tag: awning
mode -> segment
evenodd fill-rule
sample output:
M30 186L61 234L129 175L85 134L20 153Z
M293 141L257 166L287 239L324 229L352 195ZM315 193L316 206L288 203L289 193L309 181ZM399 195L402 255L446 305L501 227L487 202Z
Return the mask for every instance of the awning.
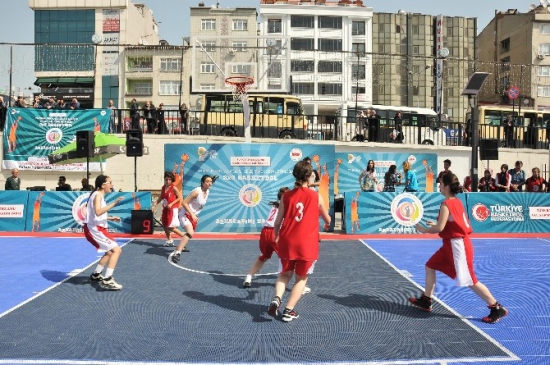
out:
M41 85L59 85L80 84L94 84L94 77L40 77L36 79L34 84L38 86Z

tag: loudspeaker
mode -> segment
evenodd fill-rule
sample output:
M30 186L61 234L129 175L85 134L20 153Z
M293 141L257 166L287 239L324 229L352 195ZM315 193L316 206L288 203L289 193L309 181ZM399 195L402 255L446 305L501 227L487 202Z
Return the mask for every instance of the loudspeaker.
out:
M153 234L154 230L153 213L151 210L131 210L131 234Z
M143 133L141 129L136 130L130 130L126 131L126 155L130 157L139 157L143 156Z
M78 158L87 157L93 157L94 155L95 144L94 139L94 131L76 131L76 140L77 148L76 153Z
M480 159L483 160L498 160L499 158L498 153L498 149L499 141L496 139L481 139L479 142L480 155Z

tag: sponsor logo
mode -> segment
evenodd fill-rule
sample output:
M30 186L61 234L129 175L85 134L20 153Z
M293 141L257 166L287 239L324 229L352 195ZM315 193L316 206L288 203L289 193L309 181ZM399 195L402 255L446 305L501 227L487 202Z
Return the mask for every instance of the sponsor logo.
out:
M252 184L248 184L243 186L240 190L239 194L239 198L242 204L247 207L255 207L261 202L262 198L262 193L260 189L257 185Z
M391 206L391 210L392 216L396 222L404 226L410 227L415 225L420 222L423 216L423 204L415 195L407 193L403 193L396 196L393 200Z
M62 130L58 128L52 128L46 132L46 141L51 144L56 144L60 142L62 140L63 134Z
M290 152L290 156L289 156L292 161L298 161L302 160L302 151L298 148L292 148Z
M481 222L485 221L486 220L490 217L491 213L488 207L483 204L479 203L476 203L472 208L472 216L476 221Z
M73 204L72 209L72 214L75 221L77 223L81 226L83 225L87 215L87 205L90 194L91 193L88 193L81 195L77 198Z

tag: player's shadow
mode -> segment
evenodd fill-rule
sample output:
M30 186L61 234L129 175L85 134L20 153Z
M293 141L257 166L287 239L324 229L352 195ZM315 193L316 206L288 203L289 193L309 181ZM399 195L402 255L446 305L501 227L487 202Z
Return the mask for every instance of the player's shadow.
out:
M337 304L352 308L366 308L391 314L412 318L426 318L430 317L453 318L457 318L456 316L450 313L443 313L436 311L426 312L416 308L411 305L388 301L375 296L356 294L350 294L343 297L324 294L316 294L320 298L334 301Z
M174 247L167 247L163 246L165 241L161 240L152 241L142 240L135 240L131 242L131 244L149 247L144 251L144 255L145 254L160 256L166 258L174 249Z
M242 288L246 274L244 274L241 276L232 276L226 275L221 271L217 270L215 271L210 271L209 273L213 280L221 284L230 286L234 287L238 287ZM251 289L266 287L274 287L277 276L275 275L271 276L267 275L268 276L255 277L251 284ZM266 278L270 278L272 280L268 282L263 282Z
M247 291L247 298L238 298L230 296L220 295L209 295L196 291L186 291L182 294L191 299L198 300L206 303L210 303L226 309L240 313L248 313L252 318L252 322L269 322L273 320L270 318L266 318L263 316L267 316L267 306L248 302L254 300L259 291Z
M60 282L68 278L69 276L67 273L58 271L50 270L41 270L40 272L43 277L44 278L49 281L54 282Z

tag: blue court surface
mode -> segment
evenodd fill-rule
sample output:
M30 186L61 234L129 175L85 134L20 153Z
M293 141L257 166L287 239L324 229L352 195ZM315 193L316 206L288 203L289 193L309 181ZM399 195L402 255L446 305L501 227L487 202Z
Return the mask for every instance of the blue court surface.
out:
M193 240L177 266L166 259L172 248L162 247L164 240L144 238L118 241L125 247L114 276L125 288L118 292L105 291L87 280L100 256L83 238L49 238L1 237L0 276L4 283L0 296L0 364L441 364L515 364L530 365L550 363L550 241L543 239L475 239L477 276L509 310L509 315L493 326L480 320L489 312L484 303L469 289L456 287L450 279L439 275L433 312L425 313L409 305L407 298L420 293L424 280L424 263L441 244L439 238L339 240L322 239L319 261L308 283L313 292L304 295L296 308L301 317L289 323L269 316L265 310L272 297L278 264L276 259L269 260L248 290L241 287L245 275L258 255L257 240L228 238L224 240Z

